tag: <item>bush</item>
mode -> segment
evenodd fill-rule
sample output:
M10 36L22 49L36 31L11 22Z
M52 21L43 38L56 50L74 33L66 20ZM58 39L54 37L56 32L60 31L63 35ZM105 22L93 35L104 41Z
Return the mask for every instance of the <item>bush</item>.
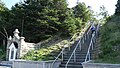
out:
M120 29L119 31L120 27L120 22L119 24L117 20L117 23L115 20L119 18L113 18L114 20L111 19L112 22L110 22L110 21L103 26L100 31L100 39L101 51L102 51L99 56L100 58L101 59L105 62L113 63L117 63L115 62L120 63L119 59L117 58L120 57L120 52L119 54L120 48Z
M5 60L6 55L6 51L4 50L3 46L0 46L0 60Z

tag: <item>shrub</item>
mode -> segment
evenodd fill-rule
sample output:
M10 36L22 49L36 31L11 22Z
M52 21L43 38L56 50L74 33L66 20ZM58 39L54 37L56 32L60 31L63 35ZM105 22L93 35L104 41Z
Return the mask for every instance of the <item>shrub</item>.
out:
M101 47L100 48L102 52L100 53L99 58L103 60L104 62L117 63L115 62L120 63L120 61L118 60L117 60L120 55L119 50L120 52L120 29L119 31L120 27L120 23L117 22L119 21L114 21L119 18L113 18L114 20L111 19L112 22L110 22L110 21L103 26L100 31L100 43Z

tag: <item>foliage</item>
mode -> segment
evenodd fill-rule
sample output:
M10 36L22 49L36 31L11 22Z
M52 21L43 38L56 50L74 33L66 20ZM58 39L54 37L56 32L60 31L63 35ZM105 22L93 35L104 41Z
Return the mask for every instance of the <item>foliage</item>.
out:
M74 8L73 6L75 17L78 18L82 19L83 22L89 22L87 21L91 20L92 15L91 10L87 7L86 7L85 3L78 3L78 6L77 4Z
M2 27L6 27L6 26L8 22L6 21L10 20L8 18L9 14L9 10L5 7L4 3L0 1L0 29L1 31Z
M12 31L10 31L11 34L14 28L15 29L16 28L21 29L20 32L21 30L21 35L25 36L28 40L26 41L34 42L38 42L40 41L48 38L51 37L62 30L62 29L61 25L64 21L69 15L67 13L67 5L65 0L56 0L50 1L52 0L47 0L47 2L42 0L36 1L30 1L28 0L23 3L19 3L14 6L11 11L12 12L11 16L11 20L10 20L12 28L9 30L12 30ZM14 23L14 27L13 25ZM15 19L17 20L14 20Z
M104 6L103 4L101 7L100 5L100 11L99 15L103 16L103 18L105 18L109 16L108 13L108 12Z
M36 43L42 40L45 40L54 36L58 34L65 37L71 36L75 33L80 31L90 19L91 15L91 14L90 10L86 7L85 3L80 3L73 8L74 9L68 8L67 9L67 5L66 0L25 0L24 2L20 2L15 4L11 9L12 10L7 9L1 1L0 2L0 32L4 34L4 35L8 35L7 34L12 36L13 35L13 31L17 28L21 32L20 36L24 36L26 39L26 41L32 42ZM2 35L0 35L1 38L0 39L1 45L2 43L1 41L6 38ZM47 55L49 52L49 47L48 50L45 55ZM28 57L31 59L36 55L32 55L34 56ZM43 52L44 50L45 49L41 49L40 52ZM39 54L39 55L44 56L44 55ZM27 55L31 55L33 54L29 54ZM6 31L3 30L6 29ZM39 60L41 60L40 57Z
M0 61L3 60L7 59L5 58L6 56L6 52L4 47L2 46L4 45L0 45Z
M26 41L33 42L39 42L39 41L47 39L55 35L56 34L60 33L61 35L68 36L73 35L75 32L80 31L80 28L84 27L85 23L84 22L89 21L88 16L90 19L90 13L88 9L87 9L85 4L80 4L79 8L77 10L73 10L69 8L67 8L67 4L65 0L48 0L47 2L42 0L35 1L27 0L23 2L25 3L19 3L15 4L10 11L9 15L10 17L8 23L9 21L9 25L7 29L10 36L11 34L12 36L12 32L17 28L19 29L21 33L20 35L26 37ZM79 16L81 18L78 18L78 16L76 16L75 17L74 12L80 11L78 10L83 10L78 14ZM84 21L81 19L85 19L84 20ZM81 14L83 15L80 15Z
M36 60L41 61L50 60L54 60L55 58L61 50L61 47L58 45L53 45L55 46L45 47L44 47L38 50L34 50L29 52L23 57L22 58L22 59L29 60Z
M103 4L101 7L100 5L100 13L98 15L100 19L98 20L102 23L100 24L105 24L108 20L110 17L108 13L108 12L104 6Z
M120 0L118 0L116 6L115 15L120 15Z
M120 59L119 60L120 54L119 55L120 47L120 29L119 31L120 27L120 24L118 20L117 21L115 20L119 18L119 16L115 17L117 16L114 17L107 23L101 28L100 33L100 39L101 51L102 51L99 57L106 62L108 62L112 63L112 60L115 64L116 62L119 63Z
M1 1L1 0L0 1L0 45L1 47L3 42L2 41L7 39L7 32L5 32L5 30L9 24L8 20L9 22L9 10L6 8L4 3L2 2Z

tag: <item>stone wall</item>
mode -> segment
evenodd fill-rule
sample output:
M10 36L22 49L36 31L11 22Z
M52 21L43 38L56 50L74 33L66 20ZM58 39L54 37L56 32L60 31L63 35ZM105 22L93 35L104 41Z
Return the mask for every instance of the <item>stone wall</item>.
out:
M120 64L114 64L102 63L94 63L94 61L87 61L89 62L84 62L82 63L83 67L84 68L120 68Z
M14 29L16 30L12 33L14 33L13 38L11 35L9 38L7 42L7 47L6 60L9 60L9 57L8 59L10 52L9 54L10 48L8 48L12 45L11 44L15 42L15 44L16 42L18 46L16 56L17 56L16 59L18 59L22 57L27 53L30 51L35 49L36 48L37 48L35 43L30 43L25 41L25 37L20 37L19 35L20 31L19 33L18 29Z
M20 52L20 57L22 57L31 50L34 50L35 48L35 43L30 43L26 42L23 44L22 42L21 45L20 49L21 47Z

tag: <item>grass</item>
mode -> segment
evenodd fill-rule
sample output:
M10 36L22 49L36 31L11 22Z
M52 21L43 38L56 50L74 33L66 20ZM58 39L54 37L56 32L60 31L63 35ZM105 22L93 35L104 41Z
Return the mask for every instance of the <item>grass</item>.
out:
M58 38L51 38L51 40L49 40L45 43L42 44L40 49L38 50L34 50L29 52L23 57L22 58L22 59L29 60L45 61L48 60L54 60L57 56L64 46L64 45L69 43L69 42L70 38L65 38L67 39L63 38L65 39L60 38L62 37L56 36ZM77 33L79 34L75 34L75 37L74 35L72 42L71 40L70 44L73 44L75 41L76 40L80 37L80 32ZM88 26L87 24L85 28L87 28L88 28ZM61 59L61 56L58 58ZM85 29L82 31L87 30ZM51 42L53 43L50 43Z
M44 43L41 45L41 48L37 50L33 50L29 52L24 57L21 58L26 60L37 60L38 61L54 60L58 54L61 50L62 49L64 44L67 44L68 43L68 40L62 40L60 37L56 37L60 39L53 38L51 40L46 42L46 43ZM50 43L50 41L53 41ZM56 39L55 41L54 39ZM53 40L54 40L54 41ZM49 42L49 43L48 43Z

